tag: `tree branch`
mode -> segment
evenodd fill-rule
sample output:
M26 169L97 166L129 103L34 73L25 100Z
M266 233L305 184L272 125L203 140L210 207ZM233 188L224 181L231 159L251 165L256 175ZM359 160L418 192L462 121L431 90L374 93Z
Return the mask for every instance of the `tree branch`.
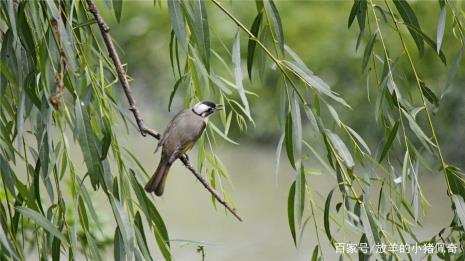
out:
M154 130L146 127L134 100L129 83L126 76L126 72L124 70L109 33L110 29L101 16L93 1L94 0L86 0L90 11L96 20L110 56L117 71L118 77L130 107L129 109L133 114L140 132L144 136L148 134L158 140L160 139L160 134ZM205 179L194 169L185 155L183 155L179 158L184 165L202 184L212 195L219 202L228 210L240 221L243 221L234 208L229 205L220 195L215 189L211 187Z
M64 94L64 80L65 74L67 70L67 60L62 44L61 39L60 32L58 28L58 22L61 18L61 3L62 2L58 1L58 16L51 19L51 24L52 30L55 36L57 48L59 53L59 70L56 75L55 78L56 91L54 95L50 95L49 100L52 105L56 110L60 110L60 102Z

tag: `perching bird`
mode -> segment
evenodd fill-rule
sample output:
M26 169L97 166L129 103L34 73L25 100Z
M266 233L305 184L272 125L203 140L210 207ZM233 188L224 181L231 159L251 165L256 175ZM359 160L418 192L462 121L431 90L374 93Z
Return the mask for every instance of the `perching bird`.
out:
M208 120L208 116L218 110L222 109L222 105L207 101L202 101L193 106L192 108L181 111L172 119L166 128L156 148L155 153L161 145L162 151L160 162L155 172L146 185L144 189L148 192L155 192L156 196L161 196L163 194L165 182L170 168L174 161L187 151L192 148L195 143L202 134L206 126Z

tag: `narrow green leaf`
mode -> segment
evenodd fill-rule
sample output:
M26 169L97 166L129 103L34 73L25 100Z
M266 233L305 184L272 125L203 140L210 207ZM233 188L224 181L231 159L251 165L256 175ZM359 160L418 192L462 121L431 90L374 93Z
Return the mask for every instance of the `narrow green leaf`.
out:
M315 116L311 108L312 107L306 106L305 105L304 110L306 115L309 121L312 132L312 134L320 132L319 131L319 129L317 121Z
M414 116L411 115L403 109L402 110L402 111L404 115L408 120L410 129L411 129L421 142L424 143L425 148L429 149L426 143L423 142L426 142L432 146L434 147L436 146L431 140L423 131L421 127L419 126L414 117Z
M164 223L164 222L154 204L150 200L142 187L135 178L135 173L131 168L129 178L130 176L130 182L138 200L140 207L147 219L150 227L154 228L154 232L156 241L164 258L167 260L171 260L171 254L169 248L169 239L168 232Z
M459 195L463 198L465 198L465 181L463 173L461 173L460 169L454 166L447 166L445 170L447 184L449 184L450 189L450 193L453 194Z
M196 42L200 52L207 71L209 71L210 65L210 47L209 28L206 8L205 1L201 0L195 0L192 2L193 8L193 31Z
M112 195L109 197L114 216L117 222L124 245L124 249L125 255L123 255L131 260L133 253L134 249L133 242L134 234L133 227L129 220L129 217L122 203Z
M441 49L439 52L436 52L437 48L437 45L435 41L434 41L427 35L416 27L408 24L406 24L407 27L418 34L423 38L424 42L426 42L435 52L443 63L445 65L447 65L447 61L445 56Z
M299 226L302 224L302 219L304 211L305 203L305 192L306 186L305 171L304 164L300 163L297 170L296 177L295 190L294 213L296 219L297 219Z
M414 30L412 30L412 26L418 29L418 31L421 31L421 29L417 18L413 10L409 4L406 0L393 0L394 3L400 15L405 23L405 24L410 25L407 27L415 43L416 44L420 54L420 56L422 56L424 52L424 44L423 39L421 34Z
M184 17L182 13L182 11L179 0L169 0L168 2L167 0L169 15L170 13L170 18L173 30L174 31L176 36L176 40L180 43L183 50L187 50L187 45L188 47L187 41L186 30L184 21Z
M311 261L316 261L320 260L318 258L319 245L316 245L313 250Z
M210 128L221 137L225 140L235 145L239 145L240 144L236 142L228 137L222 132L218 129L218 128L213 122L209 122L208 127Z
M38 95L36 91L36 87L35 76L34 72L31 72L26 78L24 85L24 90L26 94L28 99L38 108L42 107L41 106L41 103ZM0 94L1 92L1 87L0 89Z
M170 37L169 47L170 61L171 67L173 74L173 76L176 76L175 69L174 60L175 52L174 48L178 47L177 46L177 44L175 47L175 34L174 30L171 30Z
M368 154L371 154L371 152L368 146L361 136L354 130L348 126L345 126L350 133L352 137L354 137L364 148Z
M256 39L249 37L248 45L247 62L247 68L250 81L251 79L252 81L252 72L254 55L256 44ZM259 12L255 18L252 24L250 31L255 37L256 38L258 38L260 27L261 22L263 13Z
M346 106L350 108L350 106L346 103L344 99L343 99L333 92L327 84L320 78L312 73L308 68L304 67L299 63L291 61L283 61L287 68L309 86L313 88L319 92Z
M92 130L91 124L84 104L78 99L76 99L75 104L75 115L76 119L75 123L76 128L75 130L77 137L79 143L84 157L84 161L86 165L93 187L96 188L99 183L99 175L101 175L103 171L99 158L97 150L94 139L94 134Z
M59 240L55 237L54 236L52 243L52 259L53 261L57 261L60 260L60 240Z
M209 79L227 95L231 95L232 93L230 86L231 87L235 89L236 89L236 86L234 84L223 77L220 76L213 73L210 73L209 75Z
M465 202L461 195L452 194L451 196L454 203L456 212L463 227L464 225L465 227Z
M265 11L268 19L273 39L276 45L277 43L279 47L282 54L284 51L284 37L282 25L280 16L278 11L273 1L271 0L264 0L263 2Z
M85 230L85 237L87 244L87 248L90 250L91 256L94 260L103 260L101 257L101 250L97 245L97 243L94 237L89 231Z
M372 53L375 41L376 41L377 33L376 31L375 33L373 33L365 49L363 59L362 66L362 70L363 72L368 64L369 60L369 59Z
M439 55L440 52L442 43L444 35L445 24L446 20L446 7L444 4L441 9L440 17L439 18L437 27L436 44L436 50Z
M56 226L52 223L45 217L39 213L33 210L26 207L19 206L15 208L18 211L24 216L27 218L29 218L49 233L60 240L63 244L67 246L69 245L67 240L64 234L61 233Z
M11 168L9 162L3 158L3 155L0 155L0 167L1 177L3 182L2 185L5 184L6 189L8 189L12 195L16 195L15 184L15 174Z
M276 148L275 159L275 178L277 182L279 171L280 160L281 156L282 148L285 136L285 132L284 134L283 132L279 140Z
M244 106L245 111L248 118L251 119L250 109L249 106L247 98L245 94L245 93L242 80L243 75L242 74L241 64L240 51L240 40L239 33L236 33L236 35L232 51L232 61L234 65L234 73L236 85L239 95Z
M112 2L115 15L117 21L119 24L121 17L122 11L122 7L123 1L121 0L113 0Z
M367 250L369 250L365 252L361 250L363 249L361 247L358 251L359 261L369 261L369 256L370 258L369 251L370 253L369 249L365 249ZM363 246L364 244L368 244L368 243L367 239L366 234L363 234L359 242L359 246Z
M0 224L0 242L2 247L3 245L3 249L11 256L15 258L15 260L20 260L20 257L19 259L18 255L14 249L14 247L11 240L6 237L7 233L8 232L4 231L4 227L6 227L6 225Z
M361 5L361 1L357 0L354 0L354 4L352 6L349 17L348 22L348 28L350 28L352 24L360 10Z
M187 75L183 75L177 80L174 86L169 98L168 111L171 111L171 107L173 99L177 91L180 86L185 86L185 85L187 81L188 77L185 76Z
M374 247L376 244L380 242L380 239L378 233L377 227L378 227L374 221L371 211L367 209L365 205L362 205L361 209L361 213L360 216L365 234L366 235L367 241L370 247Z
M146 237L144 231L144 227L142 221L141 216L139 212L137 212L134 219L135 228L135 232L137 243L142 254L146 260L153 260L148 249Z
M295 162L293 140L293 122L291 112L288 112L288 114L286 118L285 133L285 138L286 150L289 161L292 167L295 169Z
M296 237L296 231L295 222L294 209L295 189L296 182L294 181L291 186L289 191L288 198L288 218L289 226L293 240L293 241L296 247L297 246Z
M302 122L300 108L298 99L297 95L294 90L293 92L292 90L291 112L292 116L292 120L293 128L292 126L293 134L292 136L293 138L294 161L301 162L302 154Z
M420 86L423 94L428 101L435 106L439 106L439 100L438 98L432 90L426 86L425 82L421 81L420 82Z
M100 160L103 160L107 158L108 151L110 147L112 139L112 127L109 119L107 118L109 117L104 116L103 119L104 126L103 127L103 134L104 136L101 142L102 145L101 152Z
M339 136L332 132L328 129L325 129L325 134L328 136L329 140L334 147L338 155L340 156L347 168L351 169L353 168L355 164L351 154L350 153L345 144L340 138Z
M405 193L406 189L407 182L407 178L409 171L409 156L408 151L406 151L404 157L403 161L402 174L402 192Z
M397 121L391 130L384 146L380 157L378 161L380 164L384 158L392 145L397 133L397 131L400 121Z
M8 67L3 61L0 61L0 71L6 78L8 82L13 85L16 89L20 89L18 84L13 74Z
M357 0L361 3L360 4L359 10L357 14L357 19L359 26L360 31L360 35L363 35L365 27L367 14L367 1L365 0Z
M115 230L114 237L114 259L118 261L124 261L128 259L123 238L120 229L118 225Z
M31 29L27 20L28 12L29 14L28 10L25 10L27 3L28 5L28 0L24 2L20 2L18 6L18 10L17 25L18 26L17 31L18 32L20 41L26 51L33 54L35 51L35 46L33 34L32 35ZM34 57L34 54L29 57Z
M330 211L331 199L334 191L334 187L329 193L327 197L325 202L324 215L324 226L325 232L331 244L334 246L334 240L331 234L330 227Z
M465 48L462 45L462 47L455 56L455 59L453 64L448 74L447 81L445 86L441 94L440 98L442 99L444 95L448 92L449 88L451 85L456 74L461 63L461 62ZM1 66L1 62L0 65Z
M342 125L342 123L336 110L328 103L326 105L328 109L328 110L335 121L340 128Z
M85 186L79 186L78 196L80 196L79 200L83 199L86 205L90 212L90 216L93 219L99 230L99 232L103 233L103 230L101 230L102 225L98 217L97 212L94 207L93 202ZM79 202L80 203L79 207L81 211L85 212L86 209L83 203ZM86 214L82 216L87 220L88 215ZM86 221L85 224L88 229L88 221ZM78 182L81 183L81 180L78 179Z

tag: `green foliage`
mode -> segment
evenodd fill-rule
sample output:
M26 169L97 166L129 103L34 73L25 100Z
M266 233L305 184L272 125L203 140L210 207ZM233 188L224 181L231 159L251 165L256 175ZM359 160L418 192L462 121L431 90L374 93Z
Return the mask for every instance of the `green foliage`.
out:
M185 107L205 99L219 100L226 108L221 114L221 124L210 122L206 135L199 140L198 168L209 175L211 186L220 190L228 200L221 181L229 179L228 171L212 149L218 137L236 144L228 135L232 124L244 131L253 120L254 108L249 99L254 94L245 84L242 63L246 60L249 81L276 82L268 91L279 97L275 105L282 134L276 149L276 167L284 144L289 163L295 171L295 179L289 190L287 212L292 241L298 247L308 221L313 220L318 245L313 248L312 261L324 255L319 235L322 228L332 246L348 231L372 248L377 244L394 242L407 236L417 243L421 243L413 231L413 226L420 226L419 215L425 201L418 179L419 171L439 172L445 176L455 216L450 226L456 231L441 240L456 243L463 237L465 179L461 169L448 164L439 142L433 116L446 101L444 97L462 61L465 19L461 5L454 2L440 2L435 42L424 32L414 6L404 0L385 1L355 0L351 9L347 11L349 28L357 20L358 30L356 48L366 43L360 62L362 75L366 77L368 97L374 92L377 101L368 104L375 115L376 129L385 134L379 144L371 144L345 122L341 112L364 113L355 109L323 79L312 71L298 54L286 44L284 24L277 4L270 0L256 1L256 11L250 18L252 24L248 28L226 5L235 3L172 0L166 3L172 29L169 48L169 54L173 74L177 79L169 99L169 109L176 94L183 96ZM100 247L112 245L115 259L153 259L147 245L148 226L164 259L172 260L168 230L151 197L140 186L147 178L147 173L135 156L120 144L117 129L123 126L133 129L133 120L123 113L124 99L118 98L118 77L85 1L1 1L0 6L0 168L1 172L0 237L0 253L4 259L25 259L27 246L37 246L40 257L57 259L64 252L73 260L82 255L101 260ZM442 47L446 41L455 41L457 46L446 81L440 95L426 84L427 75L416 67L422 56L431 51L446 65L446 51ZM324 206L316 206L308 167L315 157L335 179L336 187L327 194ZM104 232L92 197L104 196L113 213L111 234ZM233 23L229 31L231 43L219 38L212 44L216 25L210 22L211 13L223 16ZM124 12L124 2L114 0L100 7L110 9L119 23ZM81 152L85 169L71 156L71 135ZM378 201L374 202L368 195L375 188L379 189ZM388 253L380 259L404 259L395 253ZM316 219L318 209L323 213L323 228ZM412 42L419 52L419 59L411 54ZM241 47L241 39L248 39L246 50ZM406 78L414 79L414 87L408 84ZM199 244L199 253L205 255L203 246ZM446 22L448 12L454 23ZM388 30L396 41L387 38ZM453 31L455 38L444 37ZM65 199L64 191L70 191L70 195ZM20 167L25 168L25 175L21 175Z

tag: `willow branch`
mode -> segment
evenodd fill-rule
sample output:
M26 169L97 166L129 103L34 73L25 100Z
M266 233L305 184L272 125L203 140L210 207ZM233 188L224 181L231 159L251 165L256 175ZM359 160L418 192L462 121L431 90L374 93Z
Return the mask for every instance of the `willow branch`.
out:
M145 126L144 122L140 114L140 112L132 95L131 89L124 70L109 33L110 29L109 27L103 19L93 1L94 0L86 0L90 11L96 20L105 44L115 67L119 80L129 104L129 109L133 114L140 132L144 137L147 134L159 140L161 135L156 131ZM184 165L202 184L212 195L219 202L240 221L243 221L234 208L229 205L220 195L215 189L211 187L205 179L194 169L185 155L183 155L179 158Z
M144 122L137 107L134 99L132 95L131 89L124 70L109 33L110 29L101 16L93 1L91 0L86 0L89 7L89 11L92 13L96 20L108 51L109 55L113 62L120 82L127 98L130 107L129 109L133 114L140 132L145 137L147 133L157 139L160 139L160 134L157 132L145 126Z
M51 25L53 33L54 33L59 54L59 70L55 77L56 93L48 98L53 107L57 110L60 108L60 102L64 94L64 80L65 74L67 70L67 60L62 44L61 40L60 31L58 28L58 22L61 18L61 3L59 0L58 5L58 16L51 19Z

